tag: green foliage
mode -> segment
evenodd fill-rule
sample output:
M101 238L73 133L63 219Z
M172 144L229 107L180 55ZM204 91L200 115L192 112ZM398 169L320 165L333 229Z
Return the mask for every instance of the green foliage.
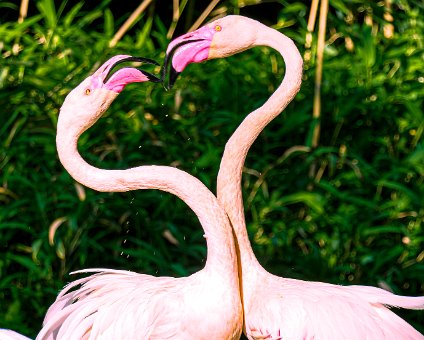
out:
M424 213L423 78L422 74L423 40L422 5L417 1L399 1L391 5L392 22L385 15L387 9L382 2L338 0L330 2L322 90L321 134L318 147L312 147L311 136L317 122L311 118L314 92L316 37L314 32L310 60L305 61L304 83L300 92L284 113L267 127L249 153L242 182L248 227L256 254L267 269L279 275L344 284L366 284L386 287L399 294L424 295ZM133 8L122 18L115 17L107 0L91 9L84 3L63 2L57 8L52 0L36 1L36 12L21 23L2 20L0 24L0 205L0 325L33 336L40 327L43 316L59 290L74 277L68 274L74 270L93 267L122 268L157 275L185 276L201 268L206 254L205 243L196 218L186 205L169 194L156 191L142 191L126 193L98 193L76 184L58 162L55 147L55 127L60 106L67 93L106 59L115 54L141 55L162 61L168 41L166 35L171 24L152 11L144 13L114 49L109 48L109 41ZM229 58L188 66L172 91L166 92L157 84L134 84L127 87L100 121L81 137L80 152L92 165L104 168L125 168L142 164L160 164L177 166L198 177L213 191L223 149L228 138L246 114L261 105L277 87L284 74L284 63L277 53L266 48L256 48ZM282 2L273 26L293 38L303 55L310 2ZM401 314L423 332L423 312ZM224 1L227 11L244 14L236 1ZM0 7L17 10L15 3L1 2ZM390 24L393 29L392 35L384 35Z

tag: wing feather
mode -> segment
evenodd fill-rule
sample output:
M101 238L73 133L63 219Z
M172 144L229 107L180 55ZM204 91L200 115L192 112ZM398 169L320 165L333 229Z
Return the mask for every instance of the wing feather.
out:
M263 279L252 299L255 303L250 306L246 315L246 331L248 338L256 340L263 339L276 339L304 340L308 339L321 340L335 339L380 340L413 340L424 339L423 335L385 306L392 306L408 308L423 309L423 296L418 298L397 296L391 293L375 287L359 286L340 286L317 282L309 282L275 277L278 279Z

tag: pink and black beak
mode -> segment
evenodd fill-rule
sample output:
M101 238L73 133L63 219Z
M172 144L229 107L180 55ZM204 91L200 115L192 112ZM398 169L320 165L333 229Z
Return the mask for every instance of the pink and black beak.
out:
M162 69L162 81L165 82L166 75L169 71L168 83L164 85L166 90L172 88L178 76L188 64L195 62L201 62L207 60L209 55L209 50L214 32L215 31L206 26L205 26L195 31L188 33L173 40L168 46L167 51Z
M166 74L169 70L168 84L164 84L166 90L171 89L179 75L183 70L188 63L183 66L178 63L175 63L173 59L175 54L176 59L182 53L188 50L187 47L191 48L193 43L194 47L196 43L204 41L202 39L184 40L177 43L173 44L177 39L169 45L167 53L165 57L164 63L162 67L162 81L165 82ZM171 48L171 44L173 45ZM167 65L170 64L170 66Z
M138 82L152 81L153 82L162 82L162 80L149 72L133 67L125 67L113 72L117 65L127 62L137 62L155 65L160 65L155 61L151 59L140 57L135 57L127 55L118 55L111 58L102 65L92 76L92 85L96 88L104 88L119 93L123 90L125 86L131 83Z

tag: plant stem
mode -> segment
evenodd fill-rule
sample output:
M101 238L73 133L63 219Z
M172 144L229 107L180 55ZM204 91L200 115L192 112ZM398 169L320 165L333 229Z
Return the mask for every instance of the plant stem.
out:
M114 47L118 42L124 35L138 18L144 11L152 1L153 0L144 0L131 15L120 28L114 36L110 42L109 45L110 48Z
M317 147L319 142L321 123L320 124L321 114L321 86L322 82L323 60L325 43L326 23L328 11L328 0L322 0L320 6L319 26L318 30L317 53L317 63L315 79L315 87L313 107L313 124L314 124L311 143L311 146L313 149ZM311 164L309 171L309 178L314 178L316 174L317 165L316 161ZM308 185L307 190L312 190L313 186L312 182Z
M212 0L210 4L208 6L203 12L193 25L189 28L188 32L193 31L200 27L200 26L206 18L219 2L221 0Z
M328 0L322 0L320 8L319 26L318 33L317 58L317 65L315 81L315 89L313 111L313 119L317 121L314 129L311 146L314 148L318 145L320 133L320 124L319 120L321 117L321 86L322 82L323 62L325 42L326 25L328 9Z
M22 23L26 17L27 16L29 0L22 0L21 3L20 10L19 14L18 23Z
M310 61L311 57L312 35L312 34L314 30L317 13L318 6L319 0L312 0L312 2L307 26L308 32L306 35L304 60L306 62Z
M178 0L173 0L173 17L172 22L167 33L167 39L171 39L173 35L180 18L183 11L188 1L189 0L182 0L180 4Z

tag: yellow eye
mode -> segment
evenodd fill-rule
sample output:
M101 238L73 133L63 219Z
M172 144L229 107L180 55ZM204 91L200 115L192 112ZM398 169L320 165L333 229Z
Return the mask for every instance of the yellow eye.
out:
M219 32L220 30L221 32L222 28L220 25L216 25L215 27L215 31Z
M91 91L88 87L85 91L85 94L88 95L92 92Z

